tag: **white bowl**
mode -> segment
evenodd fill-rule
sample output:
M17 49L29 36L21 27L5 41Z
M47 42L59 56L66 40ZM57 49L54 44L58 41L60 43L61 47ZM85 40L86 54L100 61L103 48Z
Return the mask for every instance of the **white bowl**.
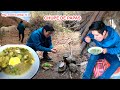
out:
M102 53L103 49L100 47L92 47L88 49L88 51L90 54L97 55L101 53ZM96 52L92 53L91 50L92 50L95 49L99 50L99 53Z
M1 52L5 49L11 47L19 47L23 48L28 49L34 58L35 61L34 62L29 70L25 73L21 75L10 75L3 73L5 72L0 72L0 79L31 79L37 72L39 68L40 62L39 58L36 52L31 48L25 45L19 44L10 44L6 45L0 47L0 52Z

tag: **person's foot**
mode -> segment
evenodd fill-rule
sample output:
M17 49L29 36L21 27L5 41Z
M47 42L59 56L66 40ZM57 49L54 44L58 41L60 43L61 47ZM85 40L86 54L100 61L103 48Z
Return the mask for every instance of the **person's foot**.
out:
M23 41L20 42L23 43Z
M52 61L52 57L51 59L48 55L45 55L44 54L43 59L47 61Z

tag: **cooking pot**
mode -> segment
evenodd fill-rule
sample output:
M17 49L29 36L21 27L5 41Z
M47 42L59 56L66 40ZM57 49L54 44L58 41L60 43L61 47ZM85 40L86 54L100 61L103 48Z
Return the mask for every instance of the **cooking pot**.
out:
M32 55L35 61L34 62L28 71L21 75L10 75L3 72L0 72L0 79L29 79L33 78L35 74L36 74L39 69L40 61L38 56L36 52L31 48L25 45L21 44L8 44L0 47L0 52L1 52L7 48L12 47L17 47L24 48L28 50L29 50L29 51Z

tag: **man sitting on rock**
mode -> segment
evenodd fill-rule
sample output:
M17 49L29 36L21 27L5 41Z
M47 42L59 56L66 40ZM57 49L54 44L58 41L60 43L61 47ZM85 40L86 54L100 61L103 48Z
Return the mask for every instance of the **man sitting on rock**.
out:
M95 41L96 46L103 48L103 52L101 54L95 55L91 55L89 59L88 58L88 63L86 69L86 70L83 75L83 79L90 79L95 65L96 65L96 62L100 59L104 59L104 58L110 63L110 67L108 68L107 69L100 77L97 78L100 79L109 79L111 76L116 70L120 65L119 58L118 60L117 54L119 54L120 52L120 37L116 31L112 27L108 26L107 26L102 22L104 21L95 21L97 22L93 22L91 26L88 28L91 30L91 34L90 32L85 38L84 41L88 43L92 42L91 41L92 39L94 43Z

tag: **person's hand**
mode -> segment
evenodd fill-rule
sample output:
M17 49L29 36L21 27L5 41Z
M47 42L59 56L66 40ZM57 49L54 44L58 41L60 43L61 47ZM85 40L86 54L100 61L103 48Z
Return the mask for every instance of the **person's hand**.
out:
M106 54L107 53L107 49L105 47L103 50L103 54Z
M52 53L56 53L58 51L54 48L52 49L51 50Z
M86 36L85 39L86 42L89 43L91 42L91 38L88 36Z

